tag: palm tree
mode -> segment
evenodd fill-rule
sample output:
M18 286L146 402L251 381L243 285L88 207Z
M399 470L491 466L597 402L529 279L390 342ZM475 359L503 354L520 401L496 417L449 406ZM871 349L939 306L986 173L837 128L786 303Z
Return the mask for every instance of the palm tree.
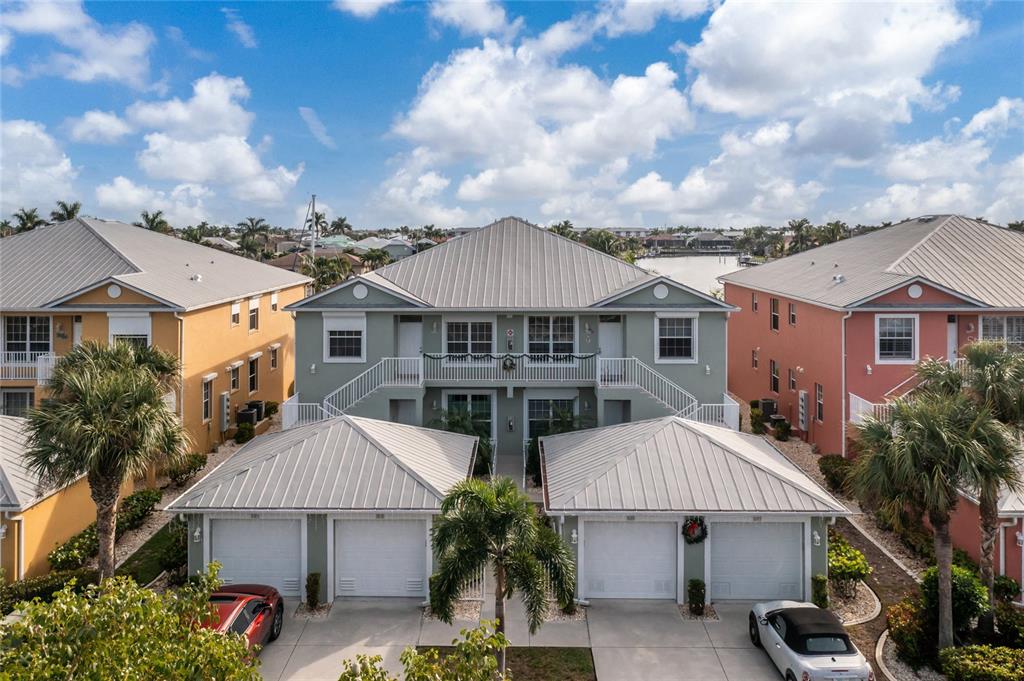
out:
M789 220L788 227L793 236L788 248L788 254L792 255L809 249L815 247L814 230L813 226L809 220L805 218L797 220Z
M376 248L370 248L362 256L362 260L365 267L370 270L389 264L392 260L391 255L382 249Z
M81 202L75 201L70 203L58 200L57 203L57 208L50 213L50 218L51 222L62 222L74 219L78 216L81 208Z
M516 592L520 592L532 634L541 626L548 608L547 575L556 601L564 609L572 608L575 582L575 568L570 551L561 539L536 512L528 497L517 489L510 478L499 478L488 483L474 478L457 483L442 501L440 514L433 527L432 542L438 565L437 573L430 578L430 604L432 612L441 620L450 624L454 615L454 605L465 585L488 564L493 569L496 629L502 635L505 630L505 601ZM499 668L505 671L505 653L503 649L499 654Z
M110 346L86 340L56 362L49 385L50 397L28 413L28 438L27 465L39 474L45 485L67 487L84 475L87 479L96 510L100 578L113 577L115 564L114 547L118 498L123 484L142 475L156 462L165 461L172 465L185 456L189 442L179 418L166 404L163 397L176 387L179 365L176 358L158 349L120 342Z
M995 467L988 448L997 445L1001 448L1012 448L1010 431L992 417L988 409L979 407L964 395L945 395L934 393L894 402L886 419L868 418L858 426L861 454L855 461L847 482L851 492L867 506L878 508L898 526L906 512L916 519L926 515L934 531L934 543L938 572L939 617L938 630L938 645L941 650L954 644L951 589L952 548L950 530L950 517L957 503L960 488L973 486L982 476L982 472Z
M30 209L20 208L14 215L17 225L15 233L20 233L30 231L47 224L38 214L38 210L34 208Z
M142 211L140 215L140 220L133 223L134 226L161 233L168 234L174 231L164 217L162 210L158 210L151 213L147 211Z
M946 361L926 360L919 365L917 374L922 383L921 393L952 396L964 394L976 404L990 411L995 419L1019 433L1024 424L1024 354L1010 352L999 342L980 341L965 345L962 351L966 364L962 370ZM1024 465L1024 450L1019 446L1004 447L1002 440L989 444L990 465L981 469L975 490L978 495L981 537L979 566L982 580L989 592L990 610L979 617L979 629L984 633L992 633L995 600L994 589L995 576L993 567L995 543L999 531L998 502L1003 489L1018 491L1024 484L1020 468ZM1012 437L1009 444L1015 444Z
M577 241L579 240L579 234L575 229L572 222L568 219L552 225L548 228L551 232L563 237Z

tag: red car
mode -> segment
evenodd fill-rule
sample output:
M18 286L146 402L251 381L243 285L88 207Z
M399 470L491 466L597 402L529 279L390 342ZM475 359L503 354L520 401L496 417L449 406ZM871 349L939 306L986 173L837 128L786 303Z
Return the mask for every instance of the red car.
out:
M254 584L233 584L224 586L211 594L210 603L216 615L205 626L220 632L230 632L240 634L244 636L250 649L255 645L262 646L278 638L281 632L283 624L284 601L276 589L270 586Z

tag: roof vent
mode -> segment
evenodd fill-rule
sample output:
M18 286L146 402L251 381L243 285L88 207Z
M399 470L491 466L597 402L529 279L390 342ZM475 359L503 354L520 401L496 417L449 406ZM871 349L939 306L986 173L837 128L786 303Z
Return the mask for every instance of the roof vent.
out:
M190 280L198 283L202 281L202 275L198 273L197 273L190 275Z
M845 281L845 279L844 275L840 274L835 274L832 278L834 283L841 283Z

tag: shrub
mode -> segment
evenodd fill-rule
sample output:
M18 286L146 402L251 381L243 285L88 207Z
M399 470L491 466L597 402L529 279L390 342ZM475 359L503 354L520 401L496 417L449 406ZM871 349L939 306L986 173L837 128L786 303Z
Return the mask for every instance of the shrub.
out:
M74 591L82 591L87 585L98 583L98 571L91 569L81 568L74 570L53 571L44 575L29 578L5 584L0 583L0 615L5 615L12 611L18 603L38 598L43 601L49 601L54 593L59 591L69 584L71 580L75 580Z
M751 409L750 415L751 423L751 432L755 434L763 434L766 429L763 418L764 418L763 412L759 409Z
M942 651L940 657L942 670L950 681L1018 681L1024 677L1024 650L982 645L974 645L958 648L949 648Z
M847 477L852 466L852 462L840 455L836 454L829 454L818 459L818 467L825 479L826 483L831 490L835 492L839 492L843 491Z
M890 637L896 648L896 652L898 657L913 668L918 669L932 659L934 654L934 641L924 635L922 627L922 613L920 605L914 600L906 598L887 609L886 615L887 623Z
M964 568L976 574L980 573L980 567L966 551L954 547L952 559L953 564Z
M178 486L182 486L206 466L207 462L207 455L200 453L191 453L178 464L169 468L167 473L172 483Z
M98 553L98 538L94 522L83 530L52 550L47 557L52 570L72 570L83 566L87 560ZM141 490L130 495L121 500L117 514L116 536L120 536L125 532L140 527L159 501L162 495L159 490Z
M689 611L696 616L703 616L705 608L706 588L704 580L694 578L687 581L687 598Z
M994 587L994 592L995 598L999 601L1008 603L1016 599L1021 593L1020 585L1011 577L1004 575L995 576Z
M818 608L827 609L829 605L828 590L828 581L825 575L821 574L815 574L812 578L812 601Z
M997 603L995 610L995 619L999 642L1003 645L1015 648L1024 648L1024 610L1009 603Z
M265 418L269 418L275 415L279 410L279 403L275 401L265 401L264 412Z
M776 440L784 442L789 440L792 428L791 424L785 420L778 420L774 423L773 434Z
M250 423L238 423L234 439L237 444L243 444L251 440L255 437L255 427Z
M321 576L319 572L312 572L307 575L305 586L306 597L305 601L307 606L310 610L315 610L319 605Z
M971 620L986 610L988 601L987 590L976 575L966 568L955 565L952 568L952 606L953 628L959 637L970 631ZM937 631L938 615L938 567L931 567L922 575L922 603L924 619L929 629Z
M838 593L845 598L852 598L856 593L856 584L871 574L872 569L863 553L853 547L839 533L832 533L829 540L828 552L828 562L829 578Z

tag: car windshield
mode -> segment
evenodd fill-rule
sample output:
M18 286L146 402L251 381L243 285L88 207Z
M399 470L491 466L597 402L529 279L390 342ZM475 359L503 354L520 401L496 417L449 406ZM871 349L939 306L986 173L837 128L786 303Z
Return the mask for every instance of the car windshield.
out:
M844 654L852 651L848 638L844 636L832 635L811 635L803 638L803 652L806 654Z

